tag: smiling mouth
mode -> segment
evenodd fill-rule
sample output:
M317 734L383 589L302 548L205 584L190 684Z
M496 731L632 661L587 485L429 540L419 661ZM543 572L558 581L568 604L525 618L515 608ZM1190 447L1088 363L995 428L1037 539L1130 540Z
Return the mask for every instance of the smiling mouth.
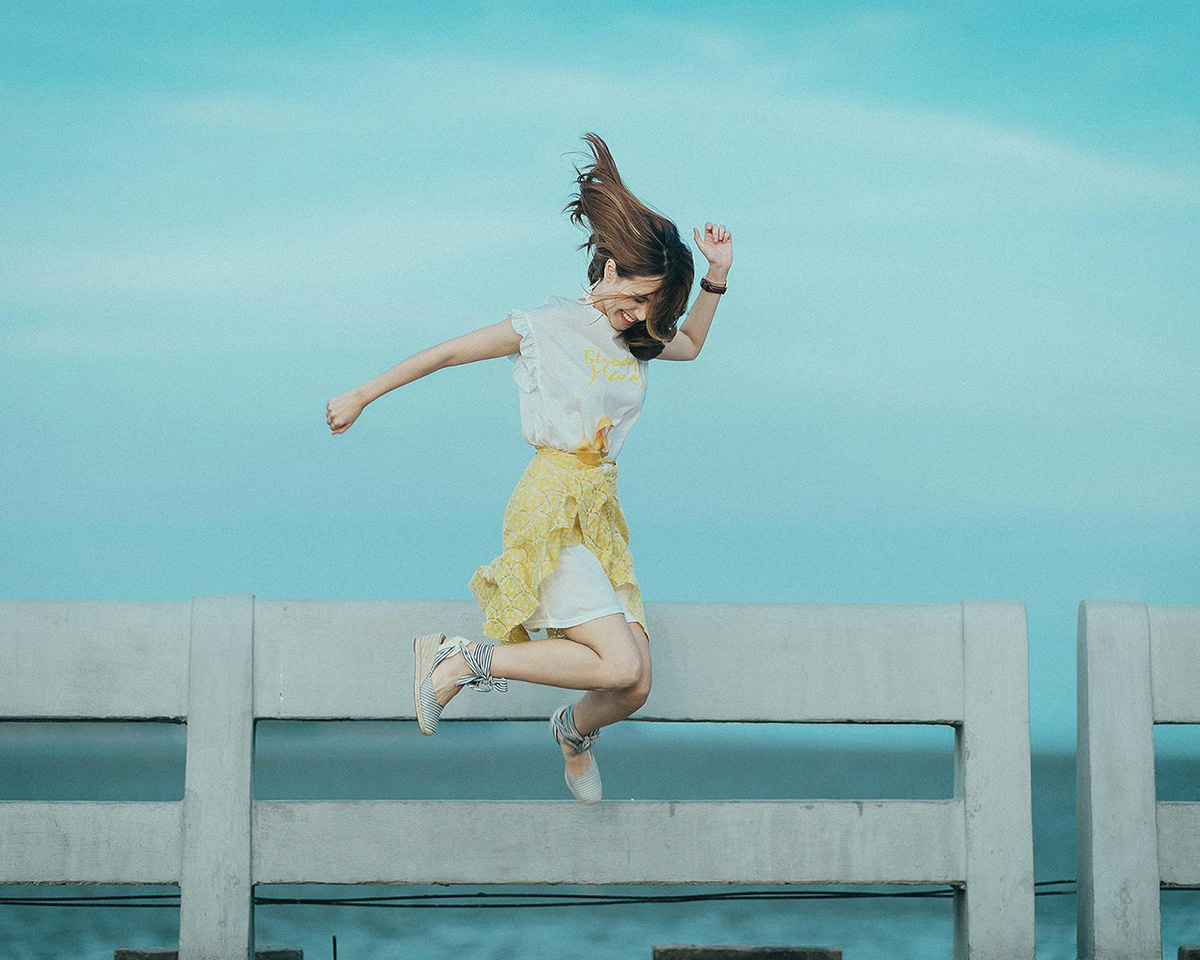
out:
M620 313L623 320L625 321L626 325L631 325L635 322L631 317L622 310Z

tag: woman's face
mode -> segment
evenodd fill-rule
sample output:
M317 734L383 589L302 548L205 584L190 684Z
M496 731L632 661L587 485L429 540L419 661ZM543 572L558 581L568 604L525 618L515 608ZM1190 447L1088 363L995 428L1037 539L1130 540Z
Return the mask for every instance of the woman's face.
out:
M605 275L593 288L593 294L603 296L594 306L606 315L611 326L618 331L625 330L635 322L647 319L649 304L649 296L658 288L661 278L636 277L622 278L616 275L615 262L610 259L606 265Z

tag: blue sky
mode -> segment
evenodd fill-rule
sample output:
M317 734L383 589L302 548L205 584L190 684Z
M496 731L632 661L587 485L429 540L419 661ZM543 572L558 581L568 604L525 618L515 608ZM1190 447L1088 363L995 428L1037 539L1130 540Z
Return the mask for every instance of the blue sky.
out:
M968 597L1025 600L1030 622L1034 746L1073 744L1075 614L1081 598L1200 603L1200 458L1196 438L1200 229L1200 9L1192 4L520 4L484 4L8 4L0 37L0 198L0 394L9 418L0 446L1 595L16 598L184 599L200 593L251 592L264 597L469 597L469 575L498 552L502 508L531 451L522 444L510 365L502 359L447 370L380 398L344 436L329 437L324 403L414 353L584 283L583 235L562 215L587 130L605 137L630 187L689 235L709 219L734 231L734 265L704 353L695 364L652 364L645 413L622 452L622 498L647 606L657 601L952 602Z

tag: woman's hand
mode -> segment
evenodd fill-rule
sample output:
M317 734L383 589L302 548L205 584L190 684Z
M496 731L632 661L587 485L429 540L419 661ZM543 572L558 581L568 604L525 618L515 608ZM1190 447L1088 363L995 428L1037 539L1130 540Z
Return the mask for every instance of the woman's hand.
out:
M332 435L343 433L355 421L366 405L356 391L351 391L331 398L327 403L327 423L330 427Z
M695 240L698 246L709 262L711 266L721 271L728 271L731 265L732 255L731 232L726 229L725 225L706 222L704 235L702 238L697 228L694 228Z

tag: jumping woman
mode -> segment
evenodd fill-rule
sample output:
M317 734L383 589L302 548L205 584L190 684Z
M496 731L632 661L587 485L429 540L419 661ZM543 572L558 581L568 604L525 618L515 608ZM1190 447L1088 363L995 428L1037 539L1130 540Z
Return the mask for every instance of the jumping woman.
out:
M518 388L522 438L537 449L509 499L503 518L502 553L474 572L469 585L483 611L483 632L494 644L436 634L414 638L414 707L421 733L433 736L443 709L462 688L505 691L509 679L588 691L577 703L560 706L548 724L565 757L564 781L577 799L586 805L601 799L601 779L591 747L603 727L630 716L645 703L651 684L649 640L640 588L634 575L628 528L617 497L617 454L642 409L650 359L694 360L702 348L732 263L731 234L723 224L706 223L703 237L694 227L695 242L710 264L684 325L675 326L687 304L694 276L693 257L673 222L645 206L625 186L604 140L589 132L592 161L577 177L578 192L563 210L590 234L580 248L589 250L588 285L578 300L554 295L530 310L512 310L505 319L416 353L373 380L327 402L327 421L333 435L345 432L368 403L395 388L446 367L497 357L509 357ZM546 638L531 642L529 631L545 628Z

